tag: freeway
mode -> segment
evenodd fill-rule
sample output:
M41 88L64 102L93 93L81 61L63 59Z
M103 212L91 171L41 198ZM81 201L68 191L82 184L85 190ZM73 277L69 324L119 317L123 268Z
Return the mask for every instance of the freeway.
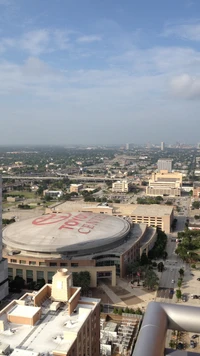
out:
M28 175L30 176L12 175L2 175L2 178L5 179L13 179L32 180L59 180L68 178L69 179L75 181L101 182L112 181L116 181L119 179L115 178L99 177L97 176L95 177L79 175L80 176L63 175L57 176L36 176Z

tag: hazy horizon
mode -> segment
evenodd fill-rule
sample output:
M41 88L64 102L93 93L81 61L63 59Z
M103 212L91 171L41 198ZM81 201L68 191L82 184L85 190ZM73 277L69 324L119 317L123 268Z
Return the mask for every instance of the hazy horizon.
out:
M170 0L166 1L128 0L124 3L120 0L67 0L36 0L32 3L25 0L0 0L0 95L1 145L114 145L118 142L140 144L164 141L172 143L177 141L186 143L199 142L200 84L200 19L197 15L200 11L200 2L196 0Z

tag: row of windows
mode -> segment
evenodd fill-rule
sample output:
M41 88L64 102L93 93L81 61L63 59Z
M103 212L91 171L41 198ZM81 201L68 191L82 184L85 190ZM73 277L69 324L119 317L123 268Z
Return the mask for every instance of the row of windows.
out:
M29 282L33 281L33 271L31 270L26 270L26 281ZM36 271L36 278L37 282L44 278L44 271ZM47 277L48 283L50 283L52 282L52 278L55 273L50 271L48 272L47 273ZM16 275L20 277L23 277L23 270L21 269L16 269ZM12 278L13 276L13 268L8 268L8 276Z
M36 261L28 261L28 264L26 260L19 260L19 261L18 263L17 259L11 259L10 262L13 263L26 264L34 266L36 265ZM63 267L67 267L68 265L68 263L60 262L61 263L54 262L50 262L49 265L51 267L58 266ZM77 267L80 265L77 263L71 263L71 267ZM47 266L45 262L39 262L39 266Z

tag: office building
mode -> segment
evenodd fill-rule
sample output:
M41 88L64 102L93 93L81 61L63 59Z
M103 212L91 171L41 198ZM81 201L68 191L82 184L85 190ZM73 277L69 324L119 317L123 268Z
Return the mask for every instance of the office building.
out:
M158 173L152 173L152 176L150 180L149 179L149 184L146 188L146 195L153 196L170 196L172 197L181 195L182 179L182 173L177 172L169 173L167 172L169 171L162 170Z
M122 181L117 181L112 183L112 192L125 193L129 192L130 186L130 182L129 182L126 180L120 180Z
M0 177L0 302L8 293L8 268L7 259L3 258L2 255L2 214L2 180Z
M43 194L46 198L48 196L53 199L54 198L59 198L63 196L63 192L61 191L45 190L44 189Z
M71 184L70 187L70 193L75 192L75 193L79 193L83 188L83 184Z
M41 355L64 356L100 356L100 299L93 298L81 297L81 288L73 286L72 276L67 269L59 269L53 277L53 284L47 284L37 292L27 293L18 300L14 300L2 310L0 312L0 341L7 353L4 354L10 354L9 350L12 350L11 356L37 356Z
M159 172L164 170L169 172L170 174L172 171L172 159L159 159L157 163L158 171Z
M161 142L161 151L164 151L165 147L165 143L163 142Z
M129 150L130 148L130 144L128 143L126 143L126 150Z

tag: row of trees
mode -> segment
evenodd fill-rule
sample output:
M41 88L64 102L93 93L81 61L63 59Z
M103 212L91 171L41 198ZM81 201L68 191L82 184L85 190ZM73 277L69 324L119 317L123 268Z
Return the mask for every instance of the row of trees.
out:
M198 250L200 247L200 231L196 230L192 231L186 228L184 232L182 232L178 233L178 237L181 241L178 245L175 251L176 255L177 253L181 259L187 262L193 263L199 260L199 256L197 252L194 250Z
M163 258L165 259L167 258L167 254L165 250L167 242L167 236L164 232L159 229L157 229L157 239L155 243L153 248L149 251L148 257L151 259L159 258Z
M113 311L114 314L122 315L122 313L130 314L143 315L143 314L142 310L138 307L138 308L134 310L135 309L126 307L125 309L120 308L116 308L116 306Z
M155 204L161 204L159 203L163 202L163 198L160 196L154 197L148 196L150 197L138 197L137 200L137 204L148 204L146 205Z

